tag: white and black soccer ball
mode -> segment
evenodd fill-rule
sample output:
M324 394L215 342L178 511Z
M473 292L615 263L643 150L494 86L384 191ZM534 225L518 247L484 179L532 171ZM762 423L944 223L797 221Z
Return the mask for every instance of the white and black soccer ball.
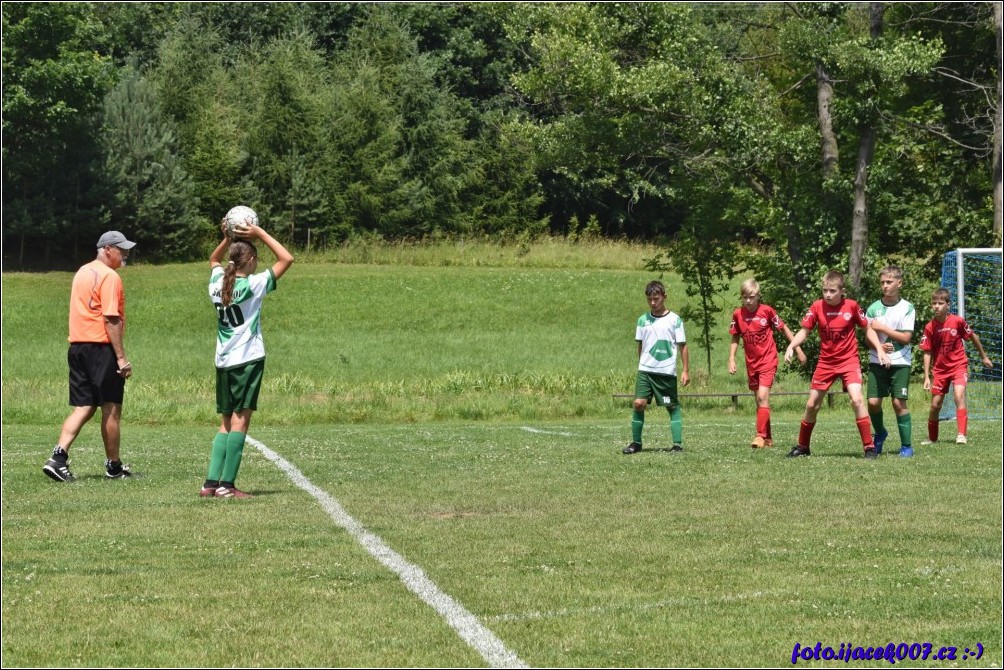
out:
M258 217L254 210L244 205L238 205L229 210L224 218L228 235L232 235L235 229L239 227L259 226L259 222Z

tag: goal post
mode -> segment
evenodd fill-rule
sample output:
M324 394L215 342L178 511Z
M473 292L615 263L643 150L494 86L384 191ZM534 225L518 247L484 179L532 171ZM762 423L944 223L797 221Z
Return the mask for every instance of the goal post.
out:
M979 337L985 351L993 363L993 368L985 369L974 346L966 346L971 364L966 396L968 416L973 419L1002 419L1002 248L960 248L944 253L940 285L951 293L951 311L965 319ZM955 419L956 410L953 394L947 393L940 416L941 420Z

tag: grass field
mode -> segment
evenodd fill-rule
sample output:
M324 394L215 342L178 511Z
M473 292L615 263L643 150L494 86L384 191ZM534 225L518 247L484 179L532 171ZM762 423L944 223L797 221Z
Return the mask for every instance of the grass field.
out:
M129 481L105 481L98 425L88 424L71 453L78 483L57 486L39 472L65 414L65 310L69 273L3 276L3 666L482 666L490 663L465 624L444 616L409 587L413 573L397 574L371 552L375 545L393 552L495 636L516 662L533 666L790 666L793 646L924 644L957 648L957 661L904 660L905 666L1002 666L1002 458L1000 421L973 421L968 445L918 446L915 458L864 460L845 398L821 412L810 459L783 458L797 431L800 399L779 402L773 420L778 449L757 451L745 447L755 419L752 403L711 400L684 406L684 453L669 453L668 421L662 409L649 412L644 452L627 458L618 452L630 439L628 402L612 398L633 380L633 321L643 310L644 273L627 267L584 268L357 265L302 263L293 268L264 309L269 368L238 483L257 497L242 502L197 498L215 425L211 367L213 314L204 296L205 266L130 267L123 271L129 303L127 349L137 371L127 390L123 452L138 474ZM725 344L715 374L697 381L702 390L742 390L744 380L724 375ZM924 398L918 384L914 406L915 443L923 433ZM804 382L793 372L781 378L786 390L803 390ZM298 471L296 478L268 457L273 451ZM851 661L853 666L888 666L886 661ZM350 521L330 512L334 499Z

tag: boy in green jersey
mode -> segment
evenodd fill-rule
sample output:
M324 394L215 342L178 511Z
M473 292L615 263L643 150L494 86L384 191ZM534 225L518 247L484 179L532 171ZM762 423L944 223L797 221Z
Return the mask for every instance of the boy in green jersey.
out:
M677 391L678 381L677 372L678 362L680 367L679 386L689 385L689 359L683 320L665 307L666 294L664 284L654 280L646 286L645 291L650 311L639 318L636 325L636 337L639 361L632 418L632 442L621 451L625 454L633 454L642 450L642 437L646 406L653 397L657 405L666 407L669 413L673 445L669 451L682 451L682 418Z
M885 354L889 356L892 365L886 367L879 363L877 351L871 349L868 373L868 410L872 426L876 454L881 454L888 432L885 426L882 405L883 398L889 396L895 416L901 445L899 453L901 457L913 456L911 415L907 406L912 357L911 341L915 325L915 307L900 296L903 280L902 270L896 266L887 266L880 271L882 298L869 306L866 313L869 323L868 329L876 334Z

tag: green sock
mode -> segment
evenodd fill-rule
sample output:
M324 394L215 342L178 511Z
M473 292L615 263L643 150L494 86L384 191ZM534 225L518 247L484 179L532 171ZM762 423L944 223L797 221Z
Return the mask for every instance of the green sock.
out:
M903 446L912 446L912 425L911 414L908 413L897 417L897 423L902 447Z
M668 408L670 417L670 425L673 443L675 445L682 445L682 412L679 404L675 404Z
M228 434L223 432L218 432L215 436L212 443L210 464L207 476L207 481L219 482L226 458L226 449Z
M225 482L235 482L240 467L244 445L246 437L245 433L233 431L228 434L226 445L226 459L222 475L221 480Z
M633 410L631 425L632 438L633 442L640 444L642 443L642 436L645 419L645 411Z
M875 412L869 414L874 434L879 434L886 432L884 425L884 418L882 409L880 408Z

